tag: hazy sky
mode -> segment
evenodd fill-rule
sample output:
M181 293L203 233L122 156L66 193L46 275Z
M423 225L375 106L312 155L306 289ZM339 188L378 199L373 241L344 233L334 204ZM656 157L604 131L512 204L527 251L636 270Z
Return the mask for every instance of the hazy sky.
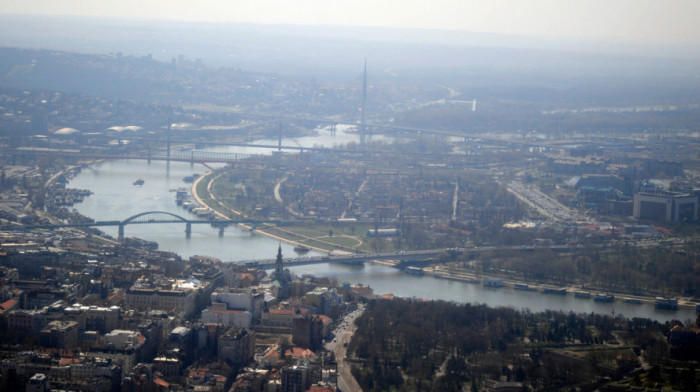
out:
M700 0L433 0L121 0L117 1L89 0L0 0L0 14L42 14L129 17L154 19L281 24L374 26L442 29L500 33L571 39L646 42L656 44L683 44L700 45L700 29L697 25L697 19L700 15Z

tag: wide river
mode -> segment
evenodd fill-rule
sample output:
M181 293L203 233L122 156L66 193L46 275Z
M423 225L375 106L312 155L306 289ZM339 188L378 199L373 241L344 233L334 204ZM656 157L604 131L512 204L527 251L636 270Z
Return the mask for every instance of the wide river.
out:
M505 288L488 288L478 284L449 281L426 276L413 276L396 269L376 264L366 264L363 268L336 264L321 264L290 268L298 275L305 274L334 278L339 282L360 283L373 287L375 294L393 293L398 296L478 303L539 311L550 309L582 313L621 314L627 317L644 317L662 321L674 319L684 321L696 319L694 309L682 308L677 311L658 310L649 304L640 305L628 304L618 300L612 303L602 303L566 296L548 295ZM208 169L201 165L188 163L132 160L128 161L107 161L95 164L85 169L70 182L69 187L92 190L94 194L75 206L79 212L96 220L122 220L144 211L165 211L184 216L191 216L187 211L177 206L173 190L184 187L189 191L191 185L183 182L185 176L205 173ZM160 249L174 252L185 258L194 255L208 255L228 262L273 259L280 241L236 227L227 227L222 235L209 225L192 225L191 237L186 238L183 224L145 224L125 226L125 235L157 242ZM331 146L352 141L359 142L358 136L339 127L335 135L322 131L319 136L283 140L283 145L310 147L316 145ZM246 153L271 153L267 150L233 147L227 148L219 147L207 150ZM282 243L283 255L288 258L297 257L291 244ZM103 230L116 238L117 227L108 227ZM277 140L261 140L256 143L277 145ZM142 186L134 186L133 182L139 178L145 180Z

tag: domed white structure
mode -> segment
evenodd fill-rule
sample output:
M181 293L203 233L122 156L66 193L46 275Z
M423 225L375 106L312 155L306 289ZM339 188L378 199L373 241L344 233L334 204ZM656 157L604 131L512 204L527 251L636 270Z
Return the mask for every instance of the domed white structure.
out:
M143 128L139 126L132 125L128 126L113 126L105 130L109 133L117 133L130 132L134 133L139 132L144 129Z
M195 126L194 124L190 123L174 123L172 124L171 125L171 129L174 130L189 130L194 128Z
M66 127L58 130L54 132L54 135L61 136L67 136L82 133L78 130L73 128Z
M122 126L113 126L107 129L108 132L115 132L119 133L123 132L126 128Z

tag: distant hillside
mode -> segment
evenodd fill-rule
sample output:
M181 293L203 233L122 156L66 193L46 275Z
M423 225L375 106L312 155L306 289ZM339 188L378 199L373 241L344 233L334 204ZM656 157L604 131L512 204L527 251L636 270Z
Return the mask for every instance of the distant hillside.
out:
M232 98L230 90L217 95L209 91L205 94L206 87L212 83L212 70L194 63L185 61L169 63L160 62L146 56L142 57L111 55L82 54L50 50L39 50L8 48L0 48L0 86L16 88L52 90L113 98L165 103L214 101L218 98ZM253 76L232 72L218 72L229 83L245 82Z

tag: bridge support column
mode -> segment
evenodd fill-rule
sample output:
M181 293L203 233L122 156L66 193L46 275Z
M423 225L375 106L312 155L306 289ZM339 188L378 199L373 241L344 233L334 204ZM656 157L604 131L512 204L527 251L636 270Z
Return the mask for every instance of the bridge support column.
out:
M124 225L122 224L121 223L118 227L118 240L120 241L124 241Z
M187 238L189 238L191 235L191 230L192 224L189 222L187 222L186 225L185 233Z
M219 237L223 237L224 232L224 228L225 227L221 226L218 231Z

